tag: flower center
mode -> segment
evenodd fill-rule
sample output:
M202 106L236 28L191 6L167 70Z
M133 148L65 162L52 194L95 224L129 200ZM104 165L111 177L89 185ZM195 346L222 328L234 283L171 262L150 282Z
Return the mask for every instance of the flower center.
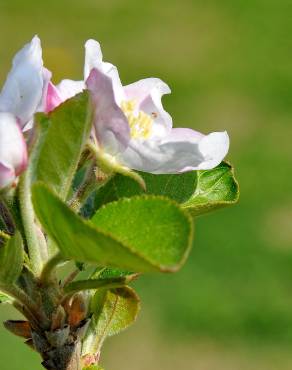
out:
M132 138L140 138L147 139L151 135L153 124L153 120L149 115L142 111L137 112L135 109L136 107L136 100L129 100L121 102L121 108L125 115L128 121L130 128L130 133Z

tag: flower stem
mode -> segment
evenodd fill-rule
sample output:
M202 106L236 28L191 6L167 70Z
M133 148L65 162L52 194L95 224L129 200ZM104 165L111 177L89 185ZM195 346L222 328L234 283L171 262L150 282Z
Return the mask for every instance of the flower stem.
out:
M31 198L31 191L30 172L29 167L20 178L19 188L19 192L20 206L25 235L32 269L35 274L39 275L42 269L43 264L37 232L35 222L35 217L32 203Z
M60 263L64 261L64 258L60 252L59 252L56 254L49 260L47 262L44 266L44 267L41 273L40 280L43 284L49 283L51 280L55 271L55 269Z
M94 162L93 161L88 167L84 176L84 180L83 180L81 185L80 186L76 191L70 201L69 205L77 212L81 209L83 205L86 201L92 192L97 189L99 185L96 176L96 166Z

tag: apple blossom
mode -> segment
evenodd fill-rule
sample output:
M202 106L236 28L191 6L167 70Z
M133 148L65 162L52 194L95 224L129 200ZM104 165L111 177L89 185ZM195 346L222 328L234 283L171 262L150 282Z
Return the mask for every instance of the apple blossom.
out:
M86 44L87 54L85 66L85 77L89 70L91 71L86 83L92 95L95 113L94 122L97 144L108 153L113 155L120 164L129 168L157 174L182 172L201 169L212 169L222 161L228 152L229 144L229 139L226 132L215 132L208 135L204 135L191 129L172 128L172 118L163 108L161 101L162 95L170 93L169 87L162 81L156 78L148 78L123 87L120 81L118 73L115 67L107 63L103 63L99 44L90 39Z
M85 59L84 76L85 84L81 81L64 80L57 86L49 85L47 100L47 111L52 109L63 101L82 91L86 86L91 93L94 109L94 140L102 157L110 164L119 164L130 169L139 170L156 174L186 172L185 171L214 168L225 158L229 148L229 138L227 132L214 132L208 135L204 135L196 131L185 128L172 128L172 118L163 108L161 100L162 96L170 93L169 87L162 80L155 78L147 78L126 86L122 86L117 69L113 64L103 62L101 49L99 43L93 40L88 40L85 45L86 52Z
M21 172L25 169L27 161L27 153L26 144L22 132L32 127L33 117L34 113L38 110L42 103L43 93L50 78L50 73L43 68L42 51L39 38L35 36L30 43L26 44L14 57L11 70L9 73L0 95L0 188L10 185Z
M175 173L198 169L210 169L218 164L227 153L229 141L227 133L212 133L206 136L190 129L173 129L171 116L164 110L161 101L163 95L170 93L169 87L158 78L148 78L126 86L122 86L116 66L103 62L100 46L94 39L87 41L83 81L65 80L55 87L51 81L51 72L43 67L40 40L35 36L14 58L12 68L0 94L0 301L13 305L23 316L23 320L7 320L3 326L13 334L19 336L41 356L43 368L61 370L100 369L101 348L106 338L124 330L136 320L140 307L140 300L130 283L142 274L157 272L175 273L185 262L193 242L193 217L236 202L239 195L237 183L230 165L223 162L213 170L207 171L201 176L195 172L182 176ZM147 195L122 176L110 177L117 172L133 178L145 189L147 183ZM72 99L50 114L60 104L84 90L88 90ZM26 168L29 144L30 164L28 170L17 179ZM59 267L68 262L68 269L60 274ZM132 169L158 174L146 176ZM38 117L34 118L35 112L44 112ZM33 128L34 120L38 125L37 130Z

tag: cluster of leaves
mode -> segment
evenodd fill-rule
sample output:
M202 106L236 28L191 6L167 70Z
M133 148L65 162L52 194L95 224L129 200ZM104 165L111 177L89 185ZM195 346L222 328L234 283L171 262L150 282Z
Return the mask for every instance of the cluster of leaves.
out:
M83 340L82 355L93 355L98 353L106 337L115 334L124 329L135 320L139 309L139 300L134 290L127 285L138 274L150 272L176 272L182 265L188 256L192 243L194 232L194 217L234 203L238 200L238 188L231 166L224 162L214 169L207 171L196 171L172 175L155 175L144 173L139 173L146 185L145 190L132 178L114 173L105 175L100 183L96 168L91 166L91 158L86 156L86 144L90 138L91 120L87 91L64 103L49 115L38 115L34 143L30 158L29 168L21 179L18 192L21 214L19 230L4 243L0 250L0 290L10 293L12 285L16 285L25 266L41 276L46 269L39 271L37 270L58 252L59 258L64 261L73 261L84 269L91 265L95 266L94 272L88 275L85 280L76 280L67 284L64 288L64 294L90 290L88 316L90 322ZM39 222L45 237L43 242L36 236ZM40 247L42 243L47 246L46 253L37 253L35 245ZM78 197L85 186L90 190L86 197ZM1 302L9 299L4 295L0 295ZM89 361L88 368L98 369L92 365ZM88 179L88 168L92 171Z

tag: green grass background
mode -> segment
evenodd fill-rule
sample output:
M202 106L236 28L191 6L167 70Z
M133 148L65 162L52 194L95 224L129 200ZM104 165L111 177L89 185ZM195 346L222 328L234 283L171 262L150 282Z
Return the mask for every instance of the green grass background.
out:
M238 205L201 218L196 222L196 237L192 254L184 269L176 275L144 277L136 286L143 300L143 312L135 328L107 343L104 358L108 370L178 369L209 370L292 369L292 269L292 56L292 5L290 0L149 0L145 1L123 0L58 0L43 1L27 0L0 0L0 81L4 81L14 53L36 33L42 38L46 66L53 71L56 82L63 78L81 78L83 65L83 44L89 37L101 41L105 59L118 66L124 84L146 77L160 77L170 85L173 94L164 98L164 104L173 117L175 126L194 128L205 133L227 129L232 140L228 160L233 163L241 188L241 199ZM40 370L38 358L18 340L0 329L0 370ZM14 313L0 306L1 319L13 318Z

